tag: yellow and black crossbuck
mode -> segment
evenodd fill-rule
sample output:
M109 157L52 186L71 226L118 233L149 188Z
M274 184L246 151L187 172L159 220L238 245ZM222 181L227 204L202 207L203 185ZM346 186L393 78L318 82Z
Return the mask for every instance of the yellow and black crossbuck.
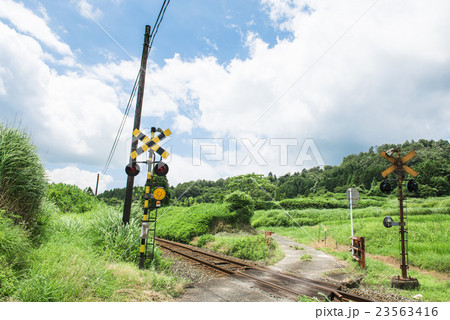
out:
M133 135L144 143L144 145L138 148L134 151L130 155L133 160L137 158L137 156L148 150L149 148L159 154L162 158L167 159L170 154L157 144L158 143L168 136L171 135L171 131L168 129L165 130L156 137L152 139L147 136L137 129L133 130Z

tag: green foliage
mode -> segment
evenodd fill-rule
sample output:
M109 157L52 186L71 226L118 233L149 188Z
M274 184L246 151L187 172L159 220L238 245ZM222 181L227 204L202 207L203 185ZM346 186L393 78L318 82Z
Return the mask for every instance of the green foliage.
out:
M433 141L419 140L396 145L386 144L371 148L367 151L345 157L340 165L334 166L315 167L308 170L304 169L300 172L288 173L282 176L278 177L269 172L268 177L258 174L247 174L214 181L200 180L181 183L174 187L167 187L174 204L178 206L190 206L202 203L213 203L222 202L227 195L236 191L243 191L255 201L255 210L263 210L276 209L277 201L306 197L312 195L331 199L309 204L316 209L320 205L326 205L322 208L342 208L346 205L346 201L341 204L334 203L331 198L345 200L345 191L350 187L356 187L362 196L389 197L380 191L379 186L383 178L381 174L390 164L379 155L381 151L400 147L403 155L414 149L418 155L407 163L420 174L416 179L419 184L419 192L410 196L418 197L441 196L450 195L450 143L446 140ZM112 190L116 201L123 200L125 193L125 188ZM108 203L118 203L112 201L108 191L98 197ZM304 207L290 207L291 203L288 203L288 209L301 209Z
M234 256L238 258L250 260L260 260L267 259L269 252L269 248L266 243L263 235L258 235L256 236L248 237L244 237L237 240L232 247L230 253Z
M407 218L409 261L411 265L426 269L430 269L442 272L448 272L450 268L449 241L448 226L450 214L450 197L442 198L430 199L408 199L407 204ZM324 238L324 228L327 227L327 236L333 239L332 243L346 245L350 244L348 238L351 233L348 210L340 209L327 209L315 210L307 209L305 210L292 210L288 212L292 218L284 218L282 214L286 215L282 210L257 211L252 219L252 226L268 228L272 231L284 235L291 236L301 243L312 243ZM394 227L388 229L383 226L382 221L385 215L391 215L395 221L399 221L398 214L397 199L391 199L382 207L371 207L353 210L354 235L366 237L366 249L369 254L384 255L399 258L399 239L398 230ZM316 223L308 225L303 219L312 219L316 218Z
M313 198L305 198L287 199L280 201L280 206L285 209L301 209L312 208L321 209L342 208L347 208L348 206L347 201L342 200L340 201L332 199L328 199L324 198L315 197Z
M13 220L5 216L5 212L0 209L0 302L12 294L22 274L22 270L28 266L30 253L32 248L31 243L28 237L28 233L24 230L22 226L14 224Z
M268 246L263 235L241 235L217 235L216 234L212 249L222 253L243 259L255 261L266 261L276 254L276 250L278 250L278 246L276 242L271 239Z
M29 271L29 275L26 280L22 282L15 294L15 298L21 301L38 301L42 302L51 301L75 301L82 297L83 292L89 289L92 284L95 284L91 288L95 295L105 298L113 294L108 284L113 281L111 272L105 269L104 262L86 245L76 244L62 241L58 238L54 237L33 254L33 264Z
M303 261L312 261L312 255L310 254L305 254L303 255L299 258L299 259Z
M39 211L41 201L45 193L46 187L45 171L38 155L37 148L32 144L28 135L17 129L8 128L0 123L0 209L5 209L8 216L14 218L15 222L30 224L34 223L35 217Z
M272 201L268 201L256 200L254 203L254 209L257 210L267 210L279 208L278 204L277 203Z
M269 201L273 199L276 187L271 183L269 179L260 174L251 174L241 175L233 177L227 179L226 184L226 188L228 192L232 192L239 191L243 192L250 196L254 200L258 200Z
M228 205L230 212L234 212L233 216L234 218L234 222L245 224L249 224L252 214L253 216L254 201L249 195L244 192L240 191L234 191L234 192L225 197L225 201Z
M217 222L232 223L234 218L225 204L199 204L191 207L173 207L160 209L157 228L157 236L170 240L186 243L189 243L193 238L210 232L210 231Z
M208 243L215 241L215 237L211 234L205 234L199 237L196 245L199 247L203 247Z
M48 186L47 196L50 201L53 201L62 212L67 212L82 213L88 211L92 209L96 201L94 197L84 192L79 188L77 186L60 183L57 184L53 183Z
M93 245L97 252L103 253L109 258L113 260L130 261L138 262L139 252L139 237L141 229L141 210L136 206L132 206L132 214L128 224L124 225L122 221L122 212L118 210L111 210L109 206L102 205L97 207L96 214L90 221L88 233Z

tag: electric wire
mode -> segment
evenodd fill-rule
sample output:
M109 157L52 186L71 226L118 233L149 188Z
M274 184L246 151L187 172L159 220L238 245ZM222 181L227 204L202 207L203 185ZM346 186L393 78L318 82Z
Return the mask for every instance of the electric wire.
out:
M100 179L105 176L113 157L121 136L124 127L130 110L131 109L131 105L136 94L136 90L139 79L141 75L141 69L139 71L134 84L123 118L117 133L109 154L104 167L101 173ZM148 54L149 54L153 44L156 35L159 29L159 27L164 18L165 13L170 2L170 0L164 0L156 20L150 34L150 39Z
M134 84L128 103L123 116L122 121L120 125L114 141L102 172L101 178L105 175L108 169L113 157L119 141L129 113L133 101L136 94L136 90L138 81L140 76L140 71L139 71Z
M159 27L164 18L165 13L167 8L170 3L170 0L165 0L161 7L160 11L153 27L150 34L151 38L149 46L149 53L151 49L154 41L154 40L159 29Z

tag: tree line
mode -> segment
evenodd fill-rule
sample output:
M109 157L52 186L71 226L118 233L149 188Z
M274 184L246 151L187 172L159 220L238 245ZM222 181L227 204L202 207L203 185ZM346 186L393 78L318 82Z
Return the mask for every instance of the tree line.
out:
M288 173L278 177L270 172L267 176L252 173L228 178L221 178L215 181L201 180L185 182L169 188L172 199L176 199L178 204L188 206L197 203L206 203L223 202L225 196L237 190L245 192L256 201L279 201L303 196L316 195L322 195L328 193L344 193L350 187L355 187L366 195L382 196L379 186L383 178L380 173L391 164L380 156L381 151L400 147L402 156L412 150L417 151L417 156L409 161L408 165L420 174L415 178L419 185L419 192L413 196L425 197L450 195L450 143L446 140L437 141L421 139L417 141L407 141L402 144L386 144L369 148L367 152L346 156L340 165L334 166L327 165L322 168L318 167L304 169L300 172ZM124 188L105 192L100 197L107 198L116 197L121 200L125 192Z

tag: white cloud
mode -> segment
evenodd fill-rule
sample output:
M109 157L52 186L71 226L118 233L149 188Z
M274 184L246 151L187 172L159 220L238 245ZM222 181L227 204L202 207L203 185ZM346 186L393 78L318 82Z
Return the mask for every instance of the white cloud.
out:
M82 170L77 167L73 166L68 166L63 168L51 170L46 170L47 175L49 178L50 182L70 184L71 185L75 185L84 190L84 189L89 187L95 192L97 177L97 172L91 172L86 170ZM106 190L108 185L113 182L113 177L106 175L99 179L98 194L99 194Z
M176 134L180 134L184 132L190 134L192 133L192 129L194 125L194 122L190 119L182 115L178 115L174 117L173 131L176 132L178 133Z
M450 118L448 84L450 80L450 20L446 18L450 8L448 1L434 1L433 5L418 1L377 2L366 12L373 1L337 1L263 0L262 4L277 28L293 35L270 46L256 31L241 35L249 54L247 59L234 59L222 65L215 56L203 56L187 61L179 53L160 66L149 61L144 100L143 116L160 117L167 124L173 124L173 134L210 133L210 137L228 137L254 139L267 137L296 139L300 142L313 137L320 150L322 142L339 150L349 144L370 145L422 138L432 139L448 138L450 134L448 125ZM27 126L46 161L63 166L69 163L83 163L102 167L118 129L133 81L139 66L137 59L86 66L75 60L68 44L64 42L48 27L49 17L44 8L40 8L40 17L19 3L8 0L0 0L0 87L0 103L3 119L20 119ZM264 147L260 150L268 166L260 166L253 161L244 166L239 164L246 158L246 149L242 146L237 149L238 166L223 162L203 162L201 166L193 166L191 157L173 154L169 179L172 184L200 178L211 179L250 172L260 173L298 171L292 164L295 158L289 158L289 166L282 166L273 149ZM130 142L126 133L111 166L122 168L128 157ZM70 72L55 71L54 66L60 63L73 66ZM86 1L80 1L94 16L102 13ZM64 56L59 59L53 58L49 48ZM131 122L129 118L124 132L131 132ZM79 174L87 181L93 178L85 172ZM230 154L226 144L223 149L225 160ZM73 168L64 172L74 174L78 172ZM214 44L216 39L208 38Z
M103 15L103 12L98 8L96 8L86 0L74 0L75 4L76 3L81 15L86 18L96 20L100 19Z
M200 179L211 180L216 180L223 176L223 172L214 167L207 163L203 163L200 168L200 166L192 166L192 157L184 157L174 154L171 157L169 164L169 168L168 179L170 184L175 186L180 183L187 181L191 181Z
M222 65L213 57L202 57L185 62L179 55L167 60L163 67L153 70L152 74L171 97L181 105L193 105L197 115L196 122L215 136L219 134L250 134L305 138L312 137L343 143L344 139L355 139L370 144L380 143L396 136L396 141L421 137L436 138L448 136L449 112L443 107L450 98L450 94L443 89L442 79L450 77L444 70L449 70L450 52L450 20L446 17L450 4L445 1L434 2L432 6L422 2L379 3L366 12L373 2L349 1L308 1L311 10L304 10L306 1L277 1L266 1L274 21L283 20L283 29L292 32L294 38L279 41L271 48L256 33L249 33L246 41L251 56L245 60L234 59L227 65ZM381 124L390 130L380 130ZM422 130L417 131L419 124Z
M132 62L123 62L103 68L98 64L89 74L82 65L78 72L73 71L66 74L58 73L47 64L46 56L40 44L35 38L17 31L0 22L0 60L2 66L0 70L0 100L2 111L2 120L11 121L16 119L26 125L45 160L51 163L67 162L71 163L82 162L86 164L103 166L115 137L123 116L119 108L123 93L119 79L126 79L130 78L127 68ZM129 119L124 132L131 132L132 123ZM102 79L100 72L109 68L110 72ZM120 157L115 157L112 166L119 165ZM123 136L121 144L126 140Z
M18 31L23 32L32 36L46 45L60 53L60 54L72 56L72 53L69 45L61 41L57 35L49 28L46 22L47 17L44 13L44 18L39 17L30 10L24 7L23 3L17 3L11 0L0 0L0 17L10 21ZM46 12L41 9L41 12Z

